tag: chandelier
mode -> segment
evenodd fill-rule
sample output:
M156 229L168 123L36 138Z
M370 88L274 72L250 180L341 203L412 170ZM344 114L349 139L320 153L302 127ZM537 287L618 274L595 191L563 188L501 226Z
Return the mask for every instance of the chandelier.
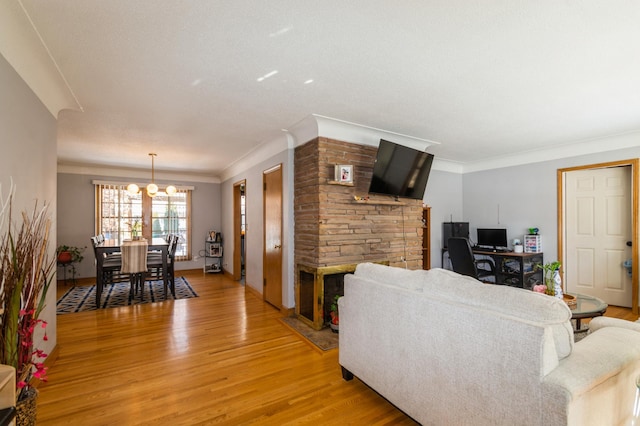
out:
M146 187L147 195L153 198L158 194L159 188L155 183L154 168L154 158L158 155L155 153L149 153L152 162L151 173L151 182ZM132 183L127 186L127 192L131 195L135 195L139 193L140 189L136 183ZM178 191L174 185L168 185L165 189L165 193L169 196L173 195Z

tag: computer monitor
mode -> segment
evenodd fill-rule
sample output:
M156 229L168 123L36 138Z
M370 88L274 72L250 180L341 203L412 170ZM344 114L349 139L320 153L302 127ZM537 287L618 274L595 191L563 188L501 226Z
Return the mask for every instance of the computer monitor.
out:
M490 247L496 250L500 248L507 248L508 246L507 233L506 229L492 228L477 228L477 245L483 247Z

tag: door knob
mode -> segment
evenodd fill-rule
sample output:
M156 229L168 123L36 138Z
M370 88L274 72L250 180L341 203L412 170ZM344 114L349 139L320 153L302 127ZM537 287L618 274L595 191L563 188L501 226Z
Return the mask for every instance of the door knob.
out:
M626 244L627 246L631 247L632 245L632 241L627 241Z

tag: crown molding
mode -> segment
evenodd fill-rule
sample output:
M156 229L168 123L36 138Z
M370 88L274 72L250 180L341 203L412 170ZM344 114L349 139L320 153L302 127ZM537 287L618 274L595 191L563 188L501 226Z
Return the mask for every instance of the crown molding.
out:
M284 133L273 139L262 143L245 155L234 162L223 171L220 178L225 181L255 166L269 158L286 150L294 148L294 142L292 136L287 133Z
M19 0L5 0L0 2L0 53L14 69L31 89L53 116L57 119L59 112L64 109L69 109L83 111L82 107L67 83L59 68L23 6Z
M57 173L61 173L108 177L121 178L129 180L140 180L149 182L151 177L151 169L127 168L112 167L96 165L84 164L58 163L57 169ZM220 178L208 175L198 174L192 174L184 172L173 172L154 169L155 180L164 181L198 182L205 183L221 183Z
M507 155L485 160L463 164L461 172L468 173L495 169L542 162L574 157L585 155L589 155L629 148L640 147L640 131L635 131L622 134L584 140L562 145L557 145L551 148L532 150L511 155Z
M440 144L434 141L363 125L317 114L312 114L287 129L294 137L296 146L302 145L316 137L324 137L363 145L374 146L378 147L380 139L386 139L424 152L428 146Z

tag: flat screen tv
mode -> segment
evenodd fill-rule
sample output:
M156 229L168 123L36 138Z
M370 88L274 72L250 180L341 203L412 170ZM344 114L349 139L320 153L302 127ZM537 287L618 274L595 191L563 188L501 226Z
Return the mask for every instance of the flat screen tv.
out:
M381 139L373 169L373 174L369 189L369 193L416 199L423 199L434 156L431 154Z
M507 248L508 244L507 235L506 229L484 228L477 228L477 245L483 247L489 247L495 250Z

